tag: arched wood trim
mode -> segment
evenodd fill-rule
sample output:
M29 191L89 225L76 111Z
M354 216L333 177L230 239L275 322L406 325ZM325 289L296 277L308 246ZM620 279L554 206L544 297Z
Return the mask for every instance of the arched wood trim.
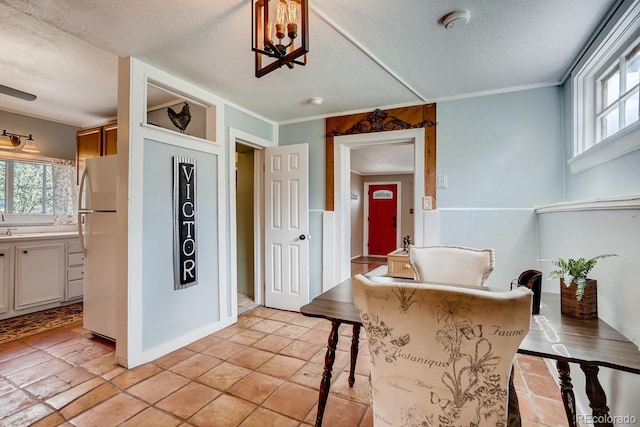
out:
M372 112L333 117L327 118L325 123L326 135L326 197L325 202L326 210L334 211L334 136L389 131L423 127L425 134L424 168L425 190L425 196L432 196L432 208L436 209L436 103L385 110L376 109Z

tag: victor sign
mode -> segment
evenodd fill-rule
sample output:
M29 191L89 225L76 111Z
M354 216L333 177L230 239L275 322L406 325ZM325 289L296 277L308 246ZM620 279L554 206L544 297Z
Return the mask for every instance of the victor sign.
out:
M183 289L197 284L197 261L196 206L196 164L195 160L179 157L174 157L173 197L174 217L174 289Z

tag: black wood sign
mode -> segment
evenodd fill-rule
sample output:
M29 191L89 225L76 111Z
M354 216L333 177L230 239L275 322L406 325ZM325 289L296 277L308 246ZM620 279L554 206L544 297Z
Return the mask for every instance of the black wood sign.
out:
M197 284L196 203L196 165L195 160L179 157L174 157L174 196L173 200L174 214L174 289L183 289Z

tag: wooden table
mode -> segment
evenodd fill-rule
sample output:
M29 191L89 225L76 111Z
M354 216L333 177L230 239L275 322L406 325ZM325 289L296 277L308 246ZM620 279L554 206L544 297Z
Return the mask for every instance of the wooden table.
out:
M531 329L518 349L518 353L531 355L555 360L560 380L561 393L569 425L573 427L577 426L575 400L570 374L569 362L574 362L580 365L586 379L586 394L589 400L595 426L614 426L610 420L606 394L598 379L599 366L640 374L640 353L638 347L601 319L582 320L560 315L559 294L543 293L540 313L532 316ZM348 383L353 386L355 379L355 363L357 358L361 320L353 302L352 279L348 279L314 299L299 310L306 316L324 318L332 322L332 328L329 334L324 370L320 384L318 408L315 426L320 427L330 387L336 348L339 336L338 332L341 324L349 324L353 326L351 349L351 362ZM404 280L370 276L370 280L399 282Z

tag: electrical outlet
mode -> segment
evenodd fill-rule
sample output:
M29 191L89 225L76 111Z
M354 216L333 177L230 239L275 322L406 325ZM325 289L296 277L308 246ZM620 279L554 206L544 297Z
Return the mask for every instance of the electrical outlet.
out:
M424 196L423 199L423 210L432 210L432 197L430 196Z
M437 188L440 189L446 189L448 186L447 178L447 174L443 172L439 172L441 173L437 173Z

